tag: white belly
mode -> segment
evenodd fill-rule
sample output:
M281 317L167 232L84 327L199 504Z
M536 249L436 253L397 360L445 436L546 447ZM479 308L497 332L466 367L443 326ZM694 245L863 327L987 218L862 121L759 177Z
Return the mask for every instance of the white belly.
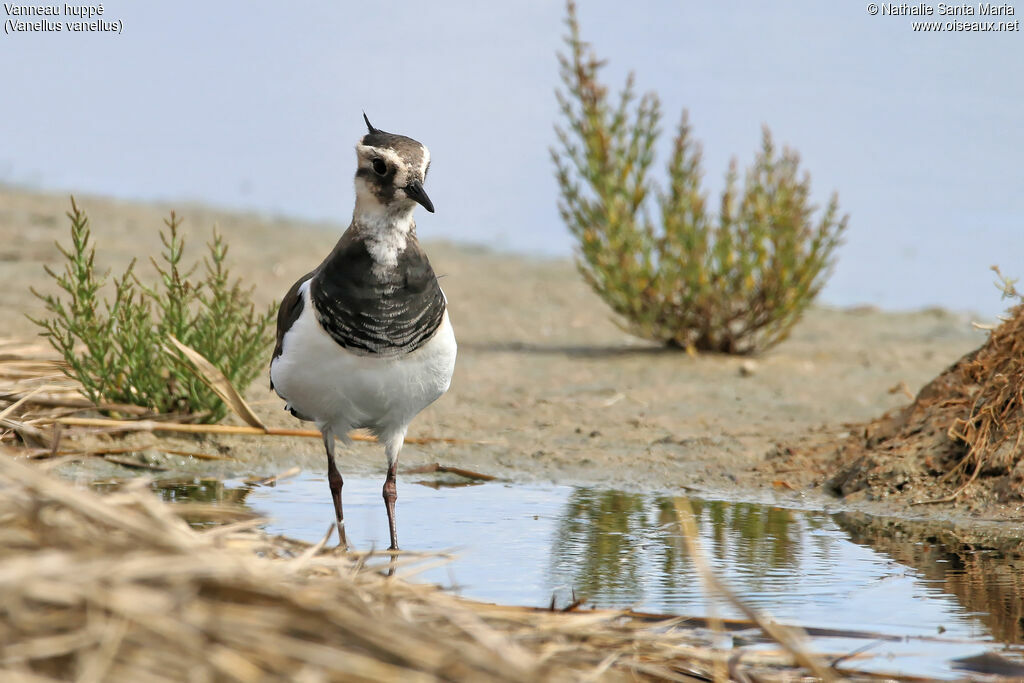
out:
M383 358L354 354L342 348L317 324L307 281L300 290L304 302L301 314L283 339L281 356L271 362L271 376L275 389L299 413L314 420L319 428L329 427L341 439L350 429L367 428L384 437L403 435L412 418L448 390L454 369L457 347L447 310L438 329L428 342L414 352L392 358Z

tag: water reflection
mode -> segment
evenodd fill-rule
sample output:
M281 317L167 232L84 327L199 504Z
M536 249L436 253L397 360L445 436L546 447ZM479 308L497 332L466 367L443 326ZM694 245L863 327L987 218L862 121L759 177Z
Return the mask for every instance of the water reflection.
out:
M552 540L551 583L560 594L572 589L596 603L611 606L680 604L699 590L698 577L687 553L677 517L676 502L686 500L693 511L703 546L715 568L729 575L736 589L758 602L772 592L791 591L807 581L808 565L821 566L833 565L836 548L835 538L824 532L831 525L826 515L750 503L734 503L577 488L570 493Z
M596 491L592 489L576 489L571 493L554 539L551 555L554 584L568 587L593 599L615 594L628 602L638 602L644 591L638 548L661 543L656 525L651 524L648 509L641 497L616 491Z
M155 483L155 488L165 502L188 502L227 505L244 505L253 487L249 485L233 486L227 484L223 481L214 479L192 479L164 480Z
M1024 643L1024 559L1003 541L985 538L976 532L965 538L964 531L932 524L885 518L878 518L856 513L842 513L835 516L835 520L853 542L867 545L890 556L898 562L916 568L923 577L946 593L954 595L965 611L982 621L1000 642ZM1019 540L1008 545L1019 545Z
M756 582L757 577L771 575L773 570L797 567L804 552L815 552L822 561L829 559L831 544L827 538L807 533L823 528L826 518L792 510L758 504L690 500L708 552L719 564L727 562L750 568L751 587L759 589L764 587ZM668 499L658 502L661 507L674 510L674 500ZM809 540L812 548L806 547Z
M153 482L152 488L165 503L197 503L230 506L244 506L247 498L252 489L250 485L208 478L183 477L159 479ZM91 487L96 491L102 493L115 492L124 486L133 484L135 480L110 479L91 482Z

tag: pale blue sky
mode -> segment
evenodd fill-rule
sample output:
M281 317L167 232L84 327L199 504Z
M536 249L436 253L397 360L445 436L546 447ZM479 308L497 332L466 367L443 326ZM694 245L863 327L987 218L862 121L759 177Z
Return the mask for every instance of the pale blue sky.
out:
M559 2L286 3L247 2L104 2L105 18L123 20L123 34L0 34L0 117L5 133L0 152L0 182L142 199L190 200L348 224L352 203L353 144L363 131L362 110L381 128L410 135L430 146L433 162L427 187L438 213L418 217L421 238L442 237L522 251L568 256L572 244L556 212L556 193L548 153L557 112L554 96L564 8ZM617 86L628 69L636 69L639 87L660 92L669 129L686 106L705 152L708 187L718 190L729 157L751 160L764 122L779 141L799 149L819 200L836 188L852 222L834 275L822 298L828 304L872 303L898 309L937 305L994 315L1003 307L987 267L996 262L1010 275L1024 275L1024 198L1020 156L1024 146L1024 45L1021 33L914 33L908 17L869 16L863 3L798 1L719 3L587 0L580 9L584 34L610 62L606 78Z

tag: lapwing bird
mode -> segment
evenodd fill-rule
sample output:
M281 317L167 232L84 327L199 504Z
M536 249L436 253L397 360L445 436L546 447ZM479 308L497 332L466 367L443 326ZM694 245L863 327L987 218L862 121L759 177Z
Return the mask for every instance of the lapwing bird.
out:
M376 129L363 114L369 132L357 143L356 200L351 224L322 264L292 285L281 303L277 323L277 340L270 367L271 386L286 402L286 409L299 419L314 422L321 432L327 455L328 478L342 547L347 545L342 506L343 480L335 462L335 438L350 445L349 430L368 428L384 446L388 466L383 493L389 524L391 549L398 549L395 516L397 463L408 426L414 417L448 390L458 350L446 308L446 300L433 270L416 237L413 213L417 203L431 213L435 210L423 186L430 162L429 150L416 140Z

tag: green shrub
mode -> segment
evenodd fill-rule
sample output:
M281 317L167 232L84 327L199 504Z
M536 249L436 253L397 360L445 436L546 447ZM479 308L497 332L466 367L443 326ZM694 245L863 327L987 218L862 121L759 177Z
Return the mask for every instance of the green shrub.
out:
M686 112L682 115L667 168L669 179L667 191L650 178L661 117L659 97L652 92L636 98L633 73L614 102L597 77L603 63L581 39L575 5L568 3L568 56L559 54L564 91L556 91L566 127L555 126L560 145L551 150L560 189L559 213L578 242L577 266L588 283L623 320L621 326L632 333L673 347L741 354L763 350L783 340L822 287L832 264L831 257L847 224L847 216L840 217L836 194L816 220L809 200L810 179L798 173L798 154L785 148L779 155L765 127L762 147L739 188L735 159L730 166L717 217L707 210L707 194L701 190L701 150L693 140ZM661 226L656 228L650 212L653 200Z
M171 335L195 350L220 369L236 388L243 391L262 370L272 341L275 304L259 314L251 300L251 289L244 289L239 280L232 281L226 263L228 246L215 228L203 266L203 279L197 282L190 280L200 264L182 268L184 239L179 230L182 221L172 212L160 234L164 247L159 260L150 258L160 277L156 286L145 286L135 275L135 260L113 282L113 301L101 296L110 273L97 274L88 218L72 199L70 249L57 245L67 262L61 274L46 266L46 270L62 291L55 295L32 292L43 301L51 317L33 320L67 363L66 374L80 382L84 395L92 401L141 405L161 413L177 412L195 414L201 421L214 422L226 416L227 406L195 373L180 352L169 347Z

